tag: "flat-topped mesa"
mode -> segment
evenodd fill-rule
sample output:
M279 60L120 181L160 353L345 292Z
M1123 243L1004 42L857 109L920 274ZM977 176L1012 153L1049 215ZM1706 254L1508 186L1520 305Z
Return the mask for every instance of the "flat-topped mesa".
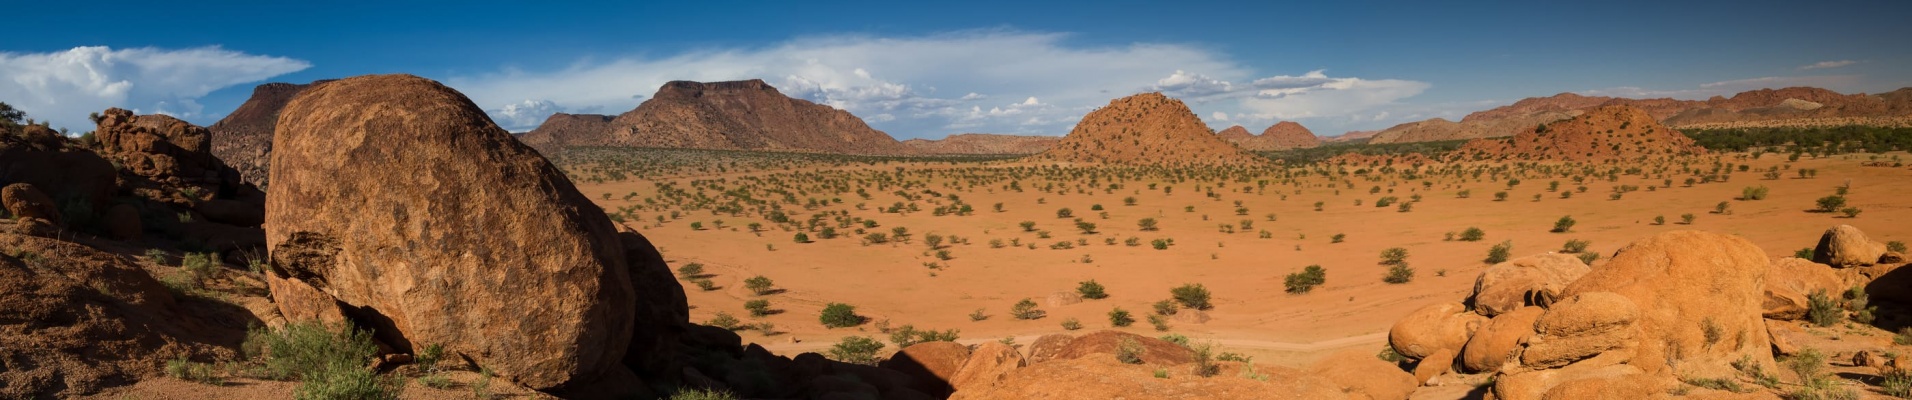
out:
M1158 93L1143 93L1113 100L1109 105L1089 113L1053 148L1039 155L1034 159L1048 161L1153 165L1246 165L1264 163L1265 159L1248 153L1216 136L1183 102Z
M600 123L591 119L597 116L571 116L548 119L547 124L524 135L521 140L547 151L557 148L581 146L604 146L814 152L822 153L896 155L918 153L915 149L905 146L884 132L873 129L862 120L846 111L800 99L788 97L762 80L711 82L673 81L662 85L652 97L634 109Z
M320 80L307 84L279 83L267 83L256 86L252 95L248 100L224 118L207 128L211 133L211 153L237 170L246 183L263 186L268 183L270 154L274 127L281 109L296 95L314 86L322 84L332 80Z

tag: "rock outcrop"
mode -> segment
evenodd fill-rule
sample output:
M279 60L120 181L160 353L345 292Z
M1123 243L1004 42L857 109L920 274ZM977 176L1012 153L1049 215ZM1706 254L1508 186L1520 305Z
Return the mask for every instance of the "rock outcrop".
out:
M1768 260L1761 250L1743 238L1695 231L1670 231L1631 244L1616 253L1611 260L1569 285L1534 324L1534 335L1524 339L1518 364L1502 366L1493 391L1498 399L1529 399L1569 392L1662 392L1682 378L1734 376L1733 362L1751 362L1771 371L1774 367L1768 331L1761 314Z
M1574 161L1609 161L1702 154L1706 151L1678 131L1663 126L1641 109L1625 106L1607 106L1587 110L1582 115L1563 121L1530 127L1508 139L1472 139L1448 157L1459 160Z
M1233 126L1221 132L1217 133L1217 137L1236 144L1244 150L1255 151L1275 151L1302 148L1310 148L1318 146L1321 141L1310 131L1298 123L1291 121L1282 121L1267 128L1259 135L1252 135L1244 128L1238 125Z
M1050 136L1028 136L974 133L953 134L941 140L913 139L903 141L904 145L914 148L924 154L961 155L1024 155L1041 153L1053 147L1062 138Z
M275 128L265 228L271 258L268 283L284 315L294 319L343 318L374 331L374 338L404 353L431 344L443 344L446 352L490 369L518 384L540 390L569 390L622 374L628 351L661 351L643 356L669 360L673 338L660 333L683 321L657 321L633 306L683 304L682 293L661 293L640 280L669 272L632 269L662 267L630 262L623 240L603 212L585 198L560 171L491 122L481 110L458 92L432 81L407 75L378 75L344 79L308 89L286 104ZM664 372L640 370L640 376L648 380Z
M1576 257L1557 253L1522 257L1491 266L1478 276L1471 299L1475 312L1490 317L1526 306L1544 306L1552 302L1567 285L1587 273L1590 268Z
M1264 163L1265 159L1247 153L1219 138L1182 102L1157 93L1143 93L1113 100L1109 105L1088 113L1075 128L1050 150L1033 157L1041 161L1183 166L1206 165L1248 165Z
M1810 306L1809 296L1816 292L1821 292L1828 296L1839 296L1851 286L1832 267L1797 258L1788 257L1774 261L1771 265L1764 284L1763 316L1768 319L1787 320L1799 320L1806 317Z
M544 149L578 146L610 146L781 151L890 155L913 154L913 150L846 111L786 96L763 81L754 80L711 83L675 81L664 84L651 98L633 110L617 116L597 130L596 115L554 116L546 121L561 123L548 129L542 126L522 136L522 140Z
M1842 267L1871 265L1877 263L1887 250L1887 246L1883 243L1873 241L1857 228L1849 225L1839 225L1826 230L1813 252L1813 262Z
M256 86L250 98L231 113L207 128L211 134L211 153L238 171L243 182L262 187L268 186L269 164L274 129L280 112L291 99L305 90L331 80L321 80L306 84L280 83L268 83Z
M1414 375L1404 371L1392 364L1379 359L1369 352L1358 350L1345 350L1327 356L1311 365L1307 371L1336 384L1349 398L1372 399L1406 399L1419 386Z
M1843 94L1820 88L1790 87L1779 89L1759 89L1701 101L1664 98L1640 99L1580 95L1572 93L1523 99L1513 104L1472 113L1457 123L1438 118L1401 124L1375 134L1371 143L1398 143L1504 137L1527 131L1540 124L1548 124L1574 117L1594 108L1612 106L1626 106L1643 110L1654 120L1676 129L1748 128L1757 127L1866 125L1875 126L1912 126L1912 101L1906 100L1907 89L1875 95Z
M1441 303L1422 308L1411 313L1396 323L1389 331L1389 343L1396 352L1409 358L1421 359L1443 349L1458 352L1465 346L1469 339L1486 321L1485 317L1470 311L1462 303Z

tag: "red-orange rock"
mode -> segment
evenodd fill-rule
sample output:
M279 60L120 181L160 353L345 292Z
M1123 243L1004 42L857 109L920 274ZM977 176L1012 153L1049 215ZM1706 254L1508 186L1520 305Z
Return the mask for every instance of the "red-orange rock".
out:
M920 392L941 397L952 391L955 377L972 356L968 346L949 341L932 341L912 345L901 350L879 364L880 367L908 374L913 380L911 387Z
M1381 360L1371 353L1360 350L1344 350L1319 360L1308 369L1309 372L1335 383L1351 398L1390 400L1406 399L1418 386L1415 375L1402 370L1395 365ZM1449 358L1451 363L1451 352Z
M1247 153L1218 137L1181 101L1156 93L1143 93L1113 100L1110 104L1085 115L1072 131L1051 149L1035 156L1033 160L1065 162L1167 165L1247 165L1264 163L1266 159Z
M1018 369L1025 367L1027 363L1023 356L1013 347L997 342L986 342L975 349L953 378L949 382L958 391L970 387L988 387L997 385L1004 379Z
M429 80L405 75L378 75L344 79L310 88L285 105L275 129L265 227L275 294L307 290L288 286L304 285L337 299L350 319L375 330L375 337L404 352L435 343L528 388L547 390L589 383L620 367L633 338L635 292L624 249L606 215L579 193L558 169L490 122L482 110L456 91ZM293 303L280 303L286 316L312 314ZM287 258L287 253L330 254L326 257Z
M1119 331L1105 330L1075 338L1053 356L1054 360L1076 359L1094 356L1098 358L1106 357L1112 359L1123 342L1132 342L1142 349L1139 355L1143 364L1161 366L1171 366L1194 361L1194 352L1185 347L1161 339L1146 337Z

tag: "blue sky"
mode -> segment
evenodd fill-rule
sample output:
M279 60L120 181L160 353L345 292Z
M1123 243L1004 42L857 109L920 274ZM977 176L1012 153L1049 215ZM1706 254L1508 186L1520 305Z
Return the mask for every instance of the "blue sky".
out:
M1024 1L886 2L416 2L260 2L9 4L11 32L0 45L0 99L58 126L87 131L86 113L114 106L171 114L208 125L240 105L257 82L299 82L374 73L409 73L439 80L464 92L509 130L527 131L553 112L621 113L634 107L666 80L764 79L787 94L849 110L900 139L972 132L1062 135L1086 112L1124 94L1158 90L1183 99L1217 130L1237 123L1257 131L1279 120L1296 120L1325 136L1435 117L1456 118L1523 98L1561 93L1696 99L1767 87L1818 86L1845 92L1882 92L1912 85L1910 1L1468 2L1315 2L1111 1L1030 4Z

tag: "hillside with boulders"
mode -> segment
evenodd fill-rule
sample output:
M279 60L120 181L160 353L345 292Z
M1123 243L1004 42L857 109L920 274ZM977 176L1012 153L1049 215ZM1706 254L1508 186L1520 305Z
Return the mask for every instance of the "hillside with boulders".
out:
M973 133L951 135L943 139L910 139L901 143L925 154L956 155L1023 155L1040 153L1053 147L1062 138L1051 136L1031 136Z
M1156 93L1144 93L1112 100L1110 104L1085 115L1072 131L1051 149L1037 156L1037 160L1067 162L1160 165L1242 165L1263 163L1264 159L1244 152L1236 146L1219 138L1181 101Z
M631 111L612 117L608 123L600 123L595 115L553 115L544 124L520 137L526 143L546 149L582 146L602 146L811 152L841 154L896 155L916 153L914 149L903 145L887 134L869 127L863 120L843 110L787 96L760 79L742 81L712 82L671 81L665 84L650 98Z
M1588 110L1574 118L1538 126L1509 138L1473 139L1451 154L1450 158L1462 160L1536 161L1612 161L1699 154L1706 153L1691 138L1661 124L1644 110L1627 106L1604 106Z

